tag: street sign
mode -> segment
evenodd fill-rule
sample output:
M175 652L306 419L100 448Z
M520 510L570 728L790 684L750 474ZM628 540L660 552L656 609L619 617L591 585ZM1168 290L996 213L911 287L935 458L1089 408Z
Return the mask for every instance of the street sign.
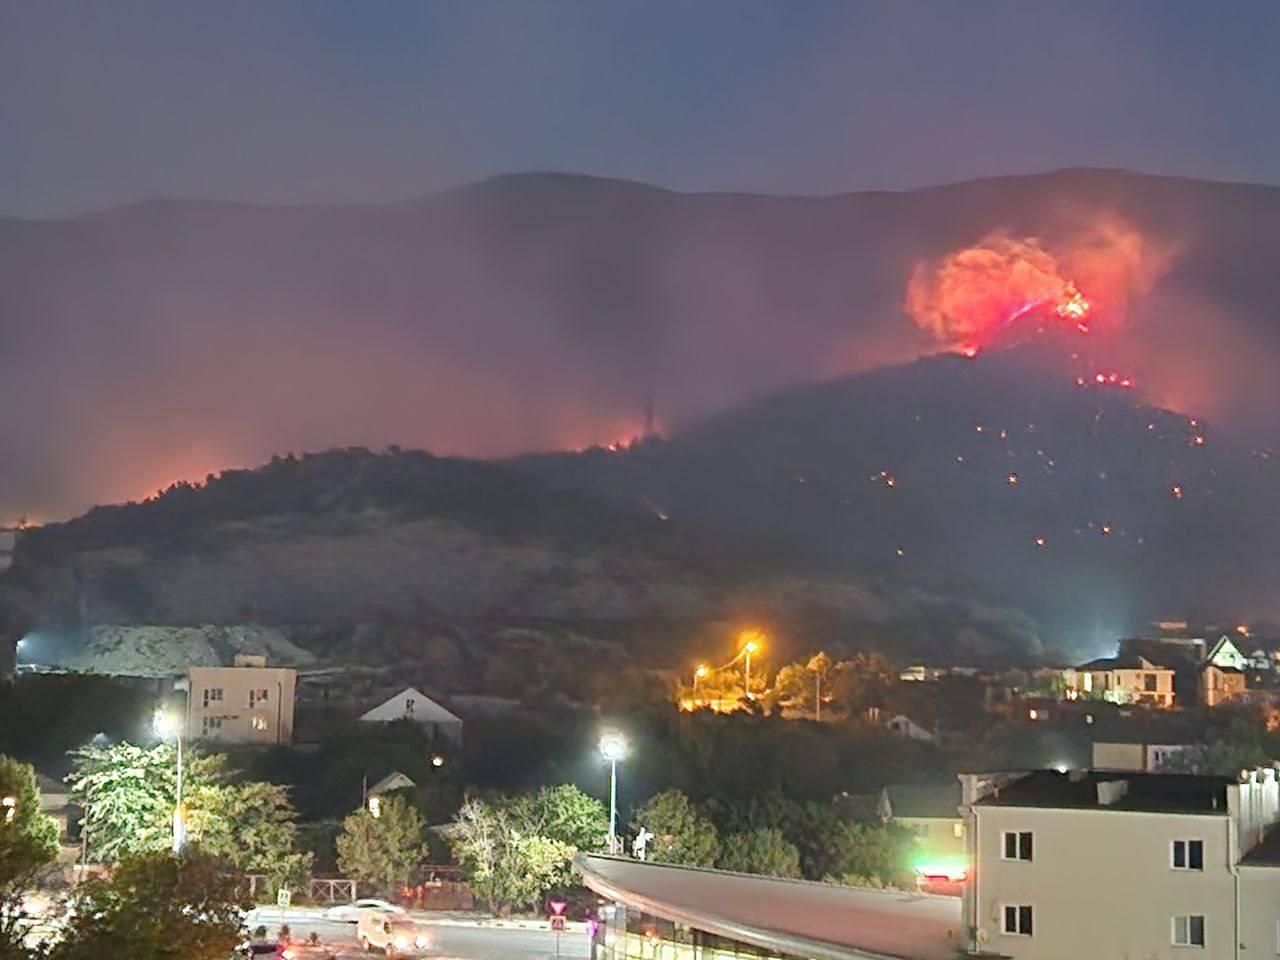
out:
M550 918L550 929L557 932L563 932L566 928L566 917L562 915L555 915Z
M291 890L284 888L280 888L277 893L277 907L289 907L291 904Z

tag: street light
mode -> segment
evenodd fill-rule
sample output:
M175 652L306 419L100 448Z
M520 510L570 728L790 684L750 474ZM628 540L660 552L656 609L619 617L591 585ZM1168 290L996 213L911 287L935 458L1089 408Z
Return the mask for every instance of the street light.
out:
M173 817L173 833L172 850L175 855L181 852L185 842L185 828L183 814L182 792L183 788L183 749L182 724L180 718L168 711L157 709L153 717L153 731L162 739L175 738L177 753L177 766L175 802Z
M704 679L709 675L710 669L706 664L699 664L696 668L693 674L693 696L696 707L699 685L699 681Z
M3 811L3 823L11 823L16 817L17 809L17 797L13 795L5 795L0 800L0 807Z
M627 742L621 734L616 732L606 732L601 737L599 747L602 757L610 763L610 812L608 842L609 851L612 855L617 852L616 821L617 817L617 763L627 757Z
M741 644L741 651L744 656L744 697L751 700L750 685L750 668L752 655L762 648L763 635L760 630L743 630L739 635L739 640Z

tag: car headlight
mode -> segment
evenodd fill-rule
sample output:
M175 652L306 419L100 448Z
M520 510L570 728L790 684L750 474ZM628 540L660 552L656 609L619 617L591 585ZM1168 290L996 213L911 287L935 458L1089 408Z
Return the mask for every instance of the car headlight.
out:
M415 943L418 949L426 949L430 943L430 938L424 934L420 934L415 938Z
M398 949L407 949L410 942L407 936L397 935L394 939L394 946Z

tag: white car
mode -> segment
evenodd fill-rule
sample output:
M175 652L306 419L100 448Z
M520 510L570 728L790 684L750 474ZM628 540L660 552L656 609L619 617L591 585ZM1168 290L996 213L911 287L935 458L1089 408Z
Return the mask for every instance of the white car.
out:
M410 918L402 914L390 914L368 911L361 915L357 929L357 938L366 953L378 949L388 957L416 956L429 949L431 941L429 935Z
M394 915L406 915L407 911L402 907L380 899L372 898L365 898L346 904L336 905L327 909L324 914L326 920L337 922L358 923L363 914L373 911Z

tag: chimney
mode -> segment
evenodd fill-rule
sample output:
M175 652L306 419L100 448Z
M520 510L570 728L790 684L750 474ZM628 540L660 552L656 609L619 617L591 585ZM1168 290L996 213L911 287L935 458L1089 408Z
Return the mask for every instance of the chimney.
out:
M234 656L233 665L237 667L265 668L267 663L266 657L262 655L238 654Z
M1112 781L1102 781L1097 784L1098 805L1103 806L1110 806L1116 804L1127 794L1130 784L1129 780L1116 780Z

